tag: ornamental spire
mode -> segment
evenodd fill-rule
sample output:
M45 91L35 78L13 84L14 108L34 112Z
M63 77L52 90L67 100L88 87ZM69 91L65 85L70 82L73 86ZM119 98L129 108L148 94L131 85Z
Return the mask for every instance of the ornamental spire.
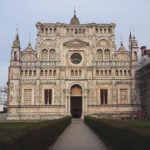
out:
M76 8L74 6L74 15L71 20L70 23L72 25L79 25L80 23L80 22L76 15Z
M74 7L74 16L76 16L76 7Z
M13 47L17 47L20 48L20 41L19 37L18 28L16 29L17 33L15 37L15 40L13 42Z

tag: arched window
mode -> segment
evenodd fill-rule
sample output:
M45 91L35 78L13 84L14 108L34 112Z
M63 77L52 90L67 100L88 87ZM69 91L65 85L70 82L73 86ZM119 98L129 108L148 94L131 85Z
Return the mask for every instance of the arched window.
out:
M107 70L105 70L105 75L107 75Z
M103 77L103 70L101 70L101 74Z
M120 75L118 74L118 70L117 69L115 73L116 75L116 76Z
M99 30L98 29L97 27L96 30L97 34Z
M49 56L50 60L55 60L56 56L55 51L55 49L51 49L50 52Z
M105 49L104 53L105 57L105 60L108 61L110 60L110 50L109 49Z
M97 57L99 60L103 60L103 51L100 49L98 49L97 52Z
M35 69L33 74L34 74L35 77L36 75L36 71Z
M137 61L137 52L134 52L134 60Z
M25 76L29 75L28 74L28 71L26 69L25 71Z
M32 76L32 70L29 71L29 76Z
M77 70L75 70L75 76L79 75L78 74Z
M79 71L79 76L83 75L82 74L82 71L80 69Z
M75 34L79 33L78 32L76 28L75 30Z
M41 33L44 33L44 28L41 28Z
M23 76L23 70L21 70L20 75Z
M48 73L46 69L45 71L45 76L47 76L47 72Z
M109 75L111 75L111 70L109 70Z
M51 55L53 53L55 53L55 49L51 49L50 51Z
M126 76L127 75L127 71L125 69L124 71L124 75Z
M129 69L128 71L128 75L130 76L131 75L131 71Z
M56 70L53 71L53 76L56 76Z
M41 70L40 75L43 76L43 70Z
M48 34L48 28L45 29L46 34Z
M74 70L71 70L71 76L74 76Z
M50 28L50 33L52 33L52 28Z
M52 70L49 70L49 75L52 76Z
M15 50L14 55L14 59L16 62L17 58L17 52Z
M122 70L120 70L120 74L122 77L123 73L122 75Z
M96 76L99 76L99 70L96 70Z
M42 59L43 61L47 61L48 59L48 50L47 49L43 49L42 52Z

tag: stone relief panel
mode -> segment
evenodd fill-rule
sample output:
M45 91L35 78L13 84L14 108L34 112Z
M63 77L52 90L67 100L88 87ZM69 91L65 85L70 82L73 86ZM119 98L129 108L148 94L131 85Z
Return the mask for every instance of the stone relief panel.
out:
M9 74L10 79L17 79L21 76L19 76L20 73L18 67L17 69L13 68L11 68Z
M55 47L56 45L56 41L51 39L47 39L43 41L42 40L41 46L44 47Z
M31 105L32 97L32 89L24 89L24 104L27 105Z
M127 104L128 102L128 89L120 89L120 103L123 104Z
M119 53L121 54L117 54L116 59L118 61L129 61L129 56L126 54L125 54Z
M12 82L9 84L9 97L10 101L9 102L14 105L18 104L20 99L20 86L18 82L19 81L14 82L16 81Z
M109 41L105 39L102 39L98 41L96 45L96 47L111 47L111 45Z
M24 54L22 58L23 61L36 61L36 56L32 54Z

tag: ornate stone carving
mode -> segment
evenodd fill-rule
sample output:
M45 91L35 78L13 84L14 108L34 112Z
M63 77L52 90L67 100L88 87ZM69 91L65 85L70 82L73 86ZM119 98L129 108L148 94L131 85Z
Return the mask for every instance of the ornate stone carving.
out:
M98 47L110 47L111 45L109 41L104 39L102 39L98 41L96 45Z
M56 45L56 41L51 39L47 39L43 41L42 40L41 46L44 47L55 47Z
M33 54L32 54L26 53L28 54L24 54L22 58L23 61L36 61L36 56Z
M119 61L129 61L129 56L126 54L121 53L117 54L116 58L118 62Z
M124 49L117 50L115 46L114 24L85 24L75 25L56 23L57 24L45 23L39 23L38 28L37 41L35 50L32 49L30 44L25 51L17 49L17 60L10 60L9 77L9 100L10 108L9 106L10 117L13 113L11 112L15 109L17 115L21 118L29 119L52 119L52 116L65 116L67 112L70 116L71 108L71 97L81 98L82 102L82 116L92 114L116 112L127 112L131 110L126 107L124 108L117 104L129 104L131 100L130 93L131 84L135 84L131 80L131 73L134 74L135 70L130 68L130 58L131 52ZM104 98L108 100L104 105L101 103ZM16 49L12 49L12 55L13 56ZM136 60L136 53L133 53L134 57ZM49 103L45 102L48 100L53 100ZM125 102L127 95L129 95L127 101ZM51 90L53 92L45 92ZM13 119L17 118L15 115ZM101 95L101 90L103 91Z

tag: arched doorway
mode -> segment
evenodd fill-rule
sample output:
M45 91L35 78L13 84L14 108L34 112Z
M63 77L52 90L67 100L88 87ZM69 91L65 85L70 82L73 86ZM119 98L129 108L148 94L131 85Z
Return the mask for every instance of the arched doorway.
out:
M80 85L76 84L72 86L70 90L70 111L73 118L81 118L82 112L82 87Z

